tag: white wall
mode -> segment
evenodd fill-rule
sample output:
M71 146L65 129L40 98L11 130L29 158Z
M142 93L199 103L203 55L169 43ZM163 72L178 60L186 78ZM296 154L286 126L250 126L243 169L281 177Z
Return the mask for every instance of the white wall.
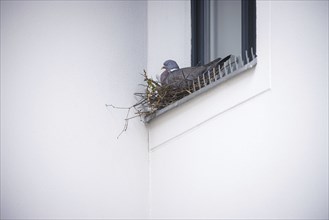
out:
M142 79L139 74L147 66L147 2L138 1L1 1L1 218L39 219L124 218L147 218L147 165L147 131L144 125L137 120L130 122L128 131L119 140L115 139L123 127L124 112L106 109L105 103L127 106L135 102L133 95Z
M254 219L258 218L265 219L273 218L278 219L328 219L328 1L257 1L257 43L258 63L256 68L183 105L161 116L150 124L151 194L151 218L177 218Z

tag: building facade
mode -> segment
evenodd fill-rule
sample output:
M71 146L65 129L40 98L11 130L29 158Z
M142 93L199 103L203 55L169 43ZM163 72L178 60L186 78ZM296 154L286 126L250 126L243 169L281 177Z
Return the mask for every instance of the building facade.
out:
M328 1L256 1L256 23L257 63L256 67L169 111L145 125L138 120L130 120L128 130L116 139L122 129L126 112L108 108L104 105L131 106L135 101L133 94L141 88L143 68L155 78L165 60L174 58L181 67L191 66L191 1L1 1L1 219L72 219L77 218L94 219L99 218L112 219L119 218L142 219L170 218L257 219L328 219L328 6Z

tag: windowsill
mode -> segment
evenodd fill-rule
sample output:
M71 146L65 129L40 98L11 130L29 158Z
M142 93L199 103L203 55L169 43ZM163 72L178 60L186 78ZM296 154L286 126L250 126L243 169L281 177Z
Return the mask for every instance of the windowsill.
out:
M147 123L151 122L152 120L169 111L185 103L199 95L208 91L213 88L234 77L247 71L247 70L252 68L256 66L257 62L257 57L254 57L252 60L241 67L225 75L219 79L207 85L185 97L169 105L164 108L157 111L151 115L148 116L143 119Z

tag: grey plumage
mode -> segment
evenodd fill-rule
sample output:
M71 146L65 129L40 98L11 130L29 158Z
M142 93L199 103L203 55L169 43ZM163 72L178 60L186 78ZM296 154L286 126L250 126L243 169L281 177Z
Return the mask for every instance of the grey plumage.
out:
M193 67L179 68L178 64L173 60L168 60L164 62L164 66L162 68L166 70L161 74L160 79L161 84L164 85L171 85L169 86L184 88L190 86L193 80L197 78L199 76L211 69L221 64L222 64L230 58L230 56L228 56L223 59L219 58L218 58L207 64L201 66Z

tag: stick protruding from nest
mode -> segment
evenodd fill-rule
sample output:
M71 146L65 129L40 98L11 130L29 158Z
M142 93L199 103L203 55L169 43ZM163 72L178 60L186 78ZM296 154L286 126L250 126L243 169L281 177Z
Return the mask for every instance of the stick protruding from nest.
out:
M117 138L119 138L126 130L127 132L129 120L137 117L144 118L155 113L157 111L192 93L189 89L174 87L170 85L162 85L157 81L153 80L152 78L148 76L146 71L144 70L144 74L140 74L144 77L144 82L147 84L142 84L145 88L144 92L136 93L134 94L138 100L135 104L129 107L118 107L111 104L106 104L106 107L110 107L115 109L126 110L127 112L125 119L125 123L123 128ZM136 110L133 116L130 117L131 109Z

